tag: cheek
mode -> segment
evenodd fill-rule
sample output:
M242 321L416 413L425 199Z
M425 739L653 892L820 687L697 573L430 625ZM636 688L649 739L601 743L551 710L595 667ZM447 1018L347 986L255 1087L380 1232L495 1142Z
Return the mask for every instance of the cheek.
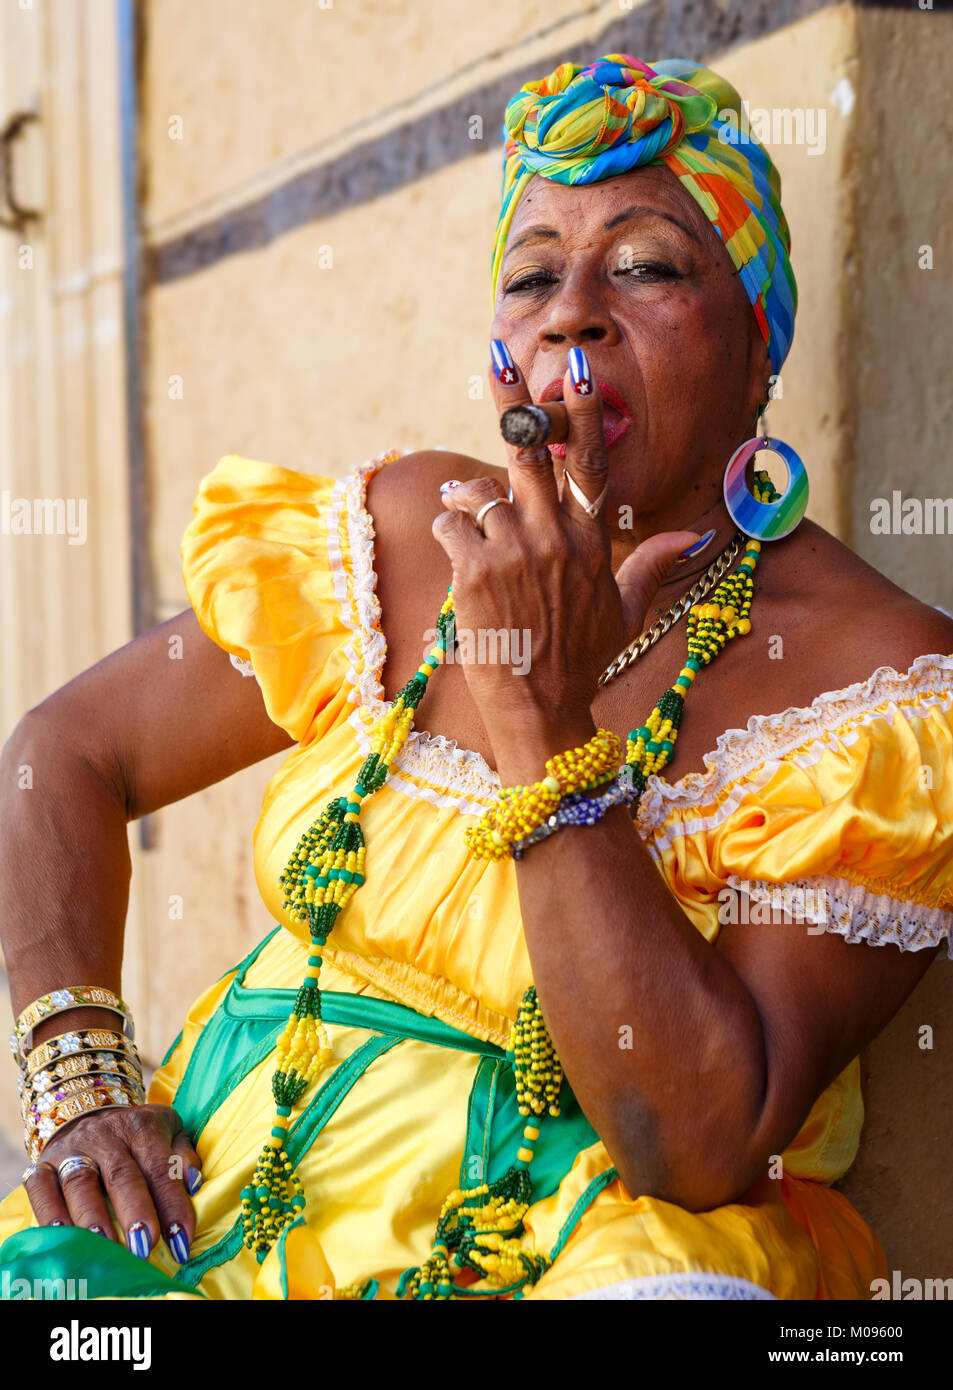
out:
M725 389L741 379L744 371L748 327L746 319L741 318L734 297L699 293L680 295L670 301L660 310L658 306L633 329L633 345L642 363L643 373L648 389L677 397L683 404L690 395L699 398L724 395Z

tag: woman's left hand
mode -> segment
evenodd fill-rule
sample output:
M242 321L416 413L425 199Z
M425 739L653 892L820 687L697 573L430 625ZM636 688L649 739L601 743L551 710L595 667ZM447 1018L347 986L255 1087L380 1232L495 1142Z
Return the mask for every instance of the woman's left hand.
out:
M652 599L681 553L698 539L696 532L662 532L641 543L614 576L605 504L592 519L565 485L561 501L549 448L522 449L506 445L513 506L499 480L484 476L461 483L442 497L446 511L436 517L431 530L451 560L453 598L466 680L488 729L521 714L540 712L563 718L587 713L596 693L599 675L641 630ZM576 348L576 377L589 385L579 393L568 366L563 380L564 400L570 421L565 466L585 495L593 501L602 493L610 471L603 430L601 397L584 352ZM500 384L491 368L490 379L499 412L533 400L521 376L515 385ZM505 500L485 513L482 533L474 519L482 506L496 496Z

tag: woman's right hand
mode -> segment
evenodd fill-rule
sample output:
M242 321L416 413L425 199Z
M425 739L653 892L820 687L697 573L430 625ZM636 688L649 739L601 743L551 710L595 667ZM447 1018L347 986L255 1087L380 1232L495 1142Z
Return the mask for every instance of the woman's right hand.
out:
M201 1161L174 1108L147 1104L138 1106L105 1109L74 1120L49 1140L42 1152L35 1171L26 1179L26 1190L39 1225L70 1224L95 1231L112 1240L124 1240L131 1252L146 1259L161 1237L165 1239L174 1258L180 1264L187 1261L196 1225L191 1197L201 1184ZM97 1170L83 1166L59 1179L58 1168L68 1157L92 1158ZM121 1235L117 1237L106 1199L112 1206Z

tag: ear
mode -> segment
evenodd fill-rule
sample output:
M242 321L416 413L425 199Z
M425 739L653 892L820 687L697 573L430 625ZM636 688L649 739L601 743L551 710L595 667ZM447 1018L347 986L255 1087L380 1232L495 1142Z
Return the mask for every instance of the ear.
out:
M757 433L758 411L769 399L773 371L769 351L756 321L752 315L749 346L746 401L746 411L749 418L754 418L755 424L752 434Z

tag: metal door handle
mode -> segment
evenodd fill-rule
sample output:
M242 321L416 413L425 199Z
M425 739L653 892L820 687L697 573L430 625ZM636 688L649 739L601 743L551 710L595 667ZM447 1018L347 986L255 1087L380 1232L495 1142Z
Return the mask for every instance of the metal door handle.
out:
M25 207L16 199L13 183L12 143L27 122L38 120L38 113L30 111L21 111L10 117L0 135L0 161L2 161L2 171L4 195L12 217L0 216L0 226L19 231L29 222L39 220L41 215L38 210Z

